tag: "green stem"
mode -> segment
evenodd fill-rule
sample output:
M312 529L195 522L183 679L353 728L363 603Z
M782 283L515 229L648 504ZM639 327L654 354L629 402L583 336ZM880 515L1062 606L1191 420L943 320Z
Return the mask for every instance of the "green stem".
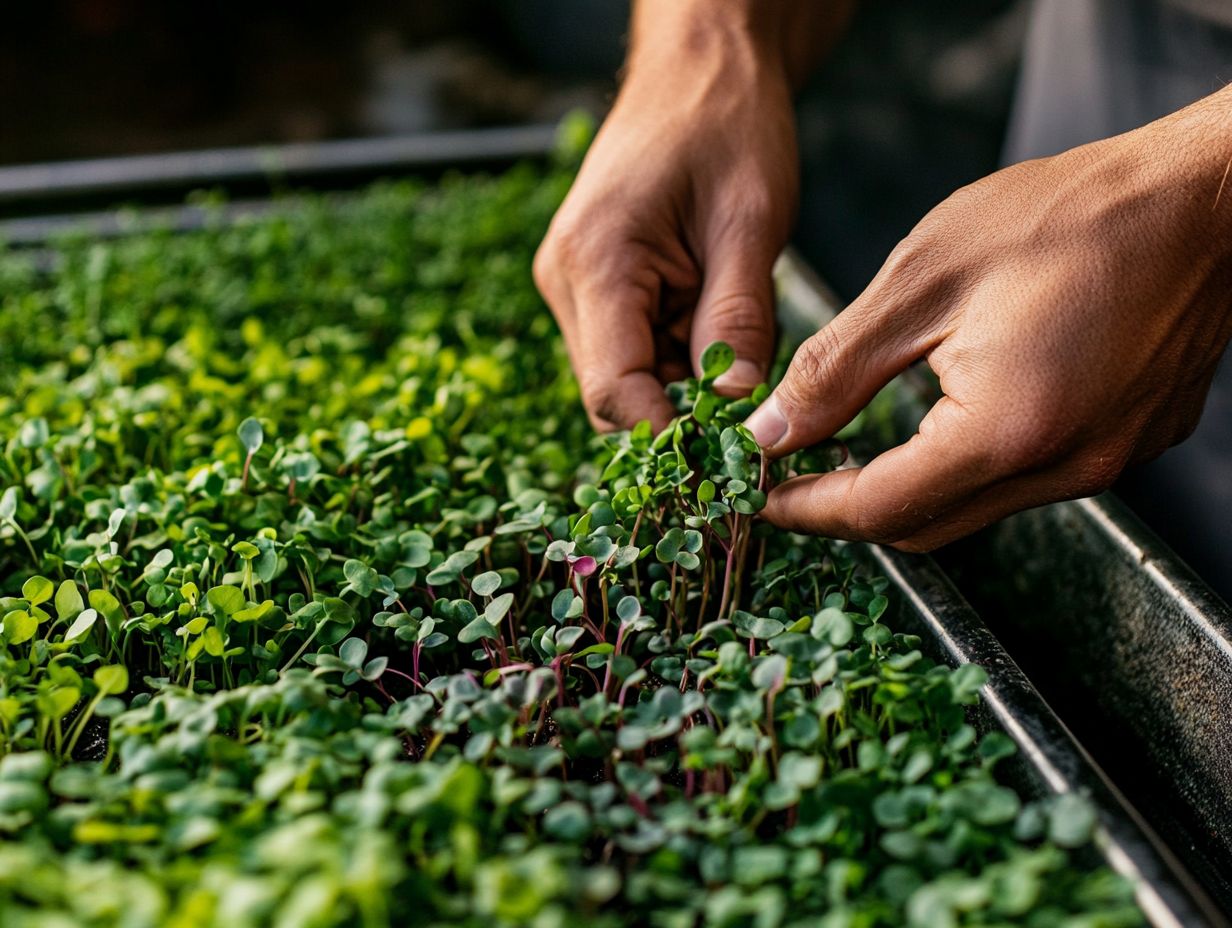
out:
M71 757L74 749L86 725L92 716L98 704L105 697L101 690L92 700L75 723L71 732L69 740L61 757L66 759Z
M323 621L318 623L311 635L304 641L294 654L284 665L279 671L280 675L286 672L302 656L321 629L326 622Z
M5 520L14 530L24 543L32 559L32 565L36 570L41 562L28 536L22 529L14 519L10 518Z

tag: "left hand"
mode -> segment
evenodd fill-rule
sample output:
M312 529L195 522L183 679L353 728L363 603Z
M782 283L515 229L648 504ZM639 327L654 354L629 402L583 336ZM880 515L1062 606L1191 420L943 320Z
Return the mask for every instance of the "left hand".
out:
M771 492L763 516L784 528L889 544L910 551L930 550L1026 507L1102 492L1131 463L1151 458L1188 436L1197 424L1212 377L1232 333L1232 182L1219 192L1232 145L1232 100L1225 91L1135 132L1003 170L957 192L930 213L895 250L864 294L798 351L783 382L747 423L768 453L777 457L829 437L846 423L895 375L922 357L939 376L944 396L924 419L916 436L859 468L791 479Z

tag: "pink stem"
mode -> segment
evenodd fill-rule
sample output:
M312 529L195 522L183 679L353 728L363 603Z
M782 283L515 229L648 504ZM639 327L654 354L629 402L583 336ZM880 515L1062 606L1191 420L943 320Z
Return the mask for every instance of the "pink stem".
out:
M730 596L732 574L733 572L735 547L734 542L734 531L733 534L733 544L727 547L726 562L722 594L718 614L719 621L723 619L726 613Z
M420 689L424 688L423 684L416 679L392 667L387 667L384 673L391 673L408 681Z

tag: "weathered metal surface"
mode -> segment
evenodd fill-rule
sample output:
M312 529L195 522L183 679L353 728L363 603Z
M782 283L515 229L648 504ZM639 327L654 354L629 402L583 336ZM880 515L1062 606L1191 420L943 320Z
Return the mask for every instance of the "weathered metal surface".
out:
M1232 611L1113 496L1048 506L1016 516L943 554L942 563L1032 679L1087 748L1226 911L1232 909Z

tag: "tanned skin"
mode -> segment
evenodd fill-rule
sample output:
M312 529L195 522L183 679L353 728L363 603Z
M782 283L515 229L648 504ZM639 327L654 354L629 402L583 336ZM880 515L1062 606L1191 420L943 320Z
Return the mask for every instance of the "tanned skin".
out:
M1130 464L1153 458L1192 433L1232 328L1232 86L1138 130L1002 170L958 191L932 210L897 247L867 289L832 322L799 349L782 383L746 423L770 455L780 456L829 437L847 423L890 378L921 358L937 373L944 395L909 441L859 468L799 477L772 490L763 516L781 527L921 551L935 548L1021 509L1100 492ZM847 22L848 4L798 0L644 0L636 6L624 84L535 260L536 281L562 328L592 422L600 429L625 428L644 418L661 427L673 415L663 384L696 372L701 351L715 339L730 342L739 359L720 384L731 395L746 393L767 375L774 344L772 265L790 233L798 185L792 90Z

